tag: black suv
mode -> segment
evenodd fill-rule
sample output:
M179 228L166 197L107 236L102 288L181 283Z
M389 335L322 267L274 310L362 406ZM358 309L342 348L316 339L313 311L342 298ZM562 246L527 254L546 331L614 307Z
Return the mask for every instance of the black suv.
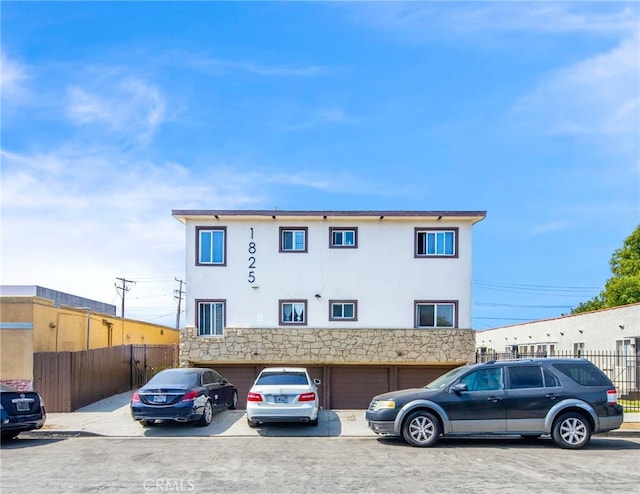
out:
M597 367L584 358L541 358L498 361L469 365L453 369L424 387L389 392L374 397L366 413L369 427L378 434L389 436L402 436L411 446L426 447L435 445L441 435L498 434L520 435L525 438L537 438L544 434L550 434L553 441L562 448L578 449L586 446L593 432L603 432L619 428L623 420L623 409L617 402L617 392L608 377Z

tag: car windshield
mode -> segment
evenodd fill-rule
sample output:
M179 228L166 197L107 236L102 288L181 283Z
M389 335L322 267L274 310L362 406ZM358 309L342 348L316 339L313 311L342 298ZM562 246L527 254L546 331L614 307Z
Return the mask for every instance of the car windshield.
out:
M467 366L463 366L454 369L432 381L424 387L430 389L439 389L444 387L448 385L455 380L458 376Z
M166 386L175 385L192 387L198 385L198 380L199 372L194 371L186 372L181 369L176 369L172 370L166 370L159 373L150 380L144 387Z
M281 372L274 372L264 373L260 375L255 385L308 385L309 383L306 374L303 372Z

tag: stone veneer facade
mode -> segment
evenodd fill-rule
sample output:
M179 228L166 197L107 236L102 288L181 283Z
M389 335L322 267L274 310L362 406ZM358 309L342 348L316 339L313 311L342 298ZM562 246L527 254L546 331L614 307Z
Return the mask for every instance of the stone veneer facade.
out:
M225 328L223 336L201 337L197 335L197 329L191 325L182 332L180 347L180 365L184 367L213 362L220 364L333 364L418 365L466 364L475 361L475 332L470 329L339 329L283 328L256 329L242 328Z

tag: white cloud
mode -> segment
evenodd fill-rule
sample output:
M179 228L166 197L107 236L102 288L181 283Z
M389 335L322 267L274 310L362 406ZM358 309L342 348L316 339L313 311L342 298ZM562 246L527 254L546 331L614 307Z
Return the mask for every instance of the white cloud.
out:
M67 147L45 153L29 155L2 151L2 262L0 275L3 284L37 284L114 304L114 278L123 276L135 280L140 278L172 280L176 277L184 277L184 227L171 216L171 210L186 207L239 207L246 198L244 193L228 188L218 188L215 181L202 182L179 164L141 161L108 148ZM132 292L131 309L163 306L170 326L175 320L175 304L171 296L147 297L159 288L149 282L136 287L136 292Z
M555 220L543 224L535 225L530 232L534 235L546 234L547 233L565 230L571 227L571 223L567 221L563 220Z
M3 100L3 104L7 102L19 102L28 92L25 86L26 82L29 78L29 70L26 65L16 60L11 58L3 51L0 55L0 91Z
M166 111L165 98L158 89L136 78L130 77L113 80L107 77L98 79L82 86L78 84L70 86L67 91L67 115L75 125L83 125L96 124L104 126L110 131L118 133L134 134L138 140L145 142L151 138L156 130L163 122Z
M640 53L638 35L623 41L614 49L553 72L530 93L519 100L513 110L515 115L523 120L529 121L551 133L564 134L631 134L637 136L640 129Z
M636 32L638 25L638 7L632 4L609 4L606 8L587 2L558 2L554 3L532 2L479 2L475 3L437 2L373 2L363 8L361 3L347 4L347 8L352 10L356 19L377 29L398 35L415 42L446 38L464 38L481 34L528 33L547 33L551 34L574 33L587 33L614 34Z
M261 76L272 77L301 77L305 78L321 76L327 74L327 69L324 67L313 65L275 64L270 64L221 59L199 54L175 54L174 52L173 56L178 63L201 71L210 72L220 75L232 72L243 72Z

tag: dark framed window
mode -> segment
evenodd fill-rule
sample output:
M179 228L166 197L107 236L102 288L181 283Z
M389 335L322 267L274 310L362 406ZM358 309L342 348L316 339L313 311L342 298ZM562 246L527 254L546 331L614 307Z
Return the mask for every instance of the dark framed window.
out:
M341 228L335 227L329 227L330 240L329 247L332 248L357 248L358 245L357 240L358 228L356 227Z
M329 321L357 321L357 300L329 300Z
M502 367L493 367L491 368L485 368L472 372L461 378L459 382L467 385L467 391L471 392L492 391L499 390L504 388L504 377Z
M307 243L308 227L280 227L280 252L307 252Z
M281 325L307 325L307 300L279 300L279 320Z
M436 257L458 257L458 228L415 228L415 251L414 256L421 258L427 257L431 258Z
M196 265L201 265L222 266L226 265L226 227L210 227L200 226L196 228Z
M196 300L197 312L196 310L197 317L196 324L199 336L219 336L223 335L223 329L225 325L226 309L226 300Z
M544 387L543 370L540 366L524 366L521 365L517 366L509 367L509 379L510 383L509 388L514 389L540 388Z
M458 301L415 301L415 328L458 328L457 313Z

